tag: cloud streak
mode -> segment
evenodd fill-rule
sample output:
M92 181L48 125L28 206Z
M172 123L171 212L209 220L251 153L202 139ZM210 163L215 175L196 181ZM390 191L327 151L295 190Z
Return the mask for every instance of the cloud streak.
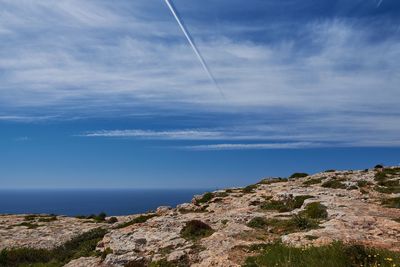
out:
M320 144L311 143L307 142L298 142L296 143L265 143L249 144L245 143L239 144L217 144L201 145L187 146L183 147L184 149L198 151L207 151L230 150L261 150L284 149L297 149L312 148L319 147Z

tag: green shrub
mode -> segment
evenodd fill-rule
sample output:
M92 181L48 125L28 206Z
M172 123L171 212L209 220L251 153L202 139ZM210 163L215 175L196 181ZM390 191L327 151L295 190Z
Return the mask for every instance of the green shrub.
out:
M117 229L124 228L135 224L142 223L143 223L152 218L158 216L155 214L144 214L146 215L141 215L127 222L120 224L115 228Z
M374 169L382 169L385 167L381 164L376 164L378 165L375 165Z
M119 222L117 221L119 220L115 217L110 217L107 221L107 223L112 224Z
M266 227L267 226L267 222L264 218L260 217L256 217L252 219L247 223L248 228L249 227L254 228L259 228L261 229Z
M58 216L51 216L47 217L40 217L38 220L38 222L50 222L58 220L57 217Z
M386 250L374 249L356 245L345 245L336 241L330 245L318 247L300 248L291 247L278 243L268 244L263 246L259 245L259 255L248 257L243 266L247 267L266 266L295 267L357 267L361 266L370 267L378 266L385 267L399 266L400 262L400 253L392 252Z
M339 189L346 189L346 185L340 181L338 180L332 179L327 181L322 184L322 187L328 188Z
M151 262L149 266L150 267L175 267L178 266L174 264L170 262L169 262L165 259L160 259L162 260Z
M320 184L326 177L323 177L319 178L309 179L304 182L303 181L303 185L308 186L316 184Z
M292 211L301 207L306 199L313 198L312 196L306 195L301 195L293 198L289 198L282 200L271 200L261 205L261 208L267 210L276 210L280 212L287 212Z
M325 219L328 217L327 208L327 207L323 205L319 202L315 202L307 204L303 212L301 213L305 216L309 218L316 219Z
M361 180L357 181L357 183L358 187L363 188L361 187L365 187L370 184L368 181L364 180Z
M259 182L258 183L258 184L262 184L267 185L277 183L286 182L289 180L285 178L280 178L280 177L278 178L272 178L264 179Z
M400 209L400 197L394 197L396 198L391 198L385 199L382 201L382 205L383 205L390 208L396 208Z
M294 179L295 178L303 178L309 176L309 174L305 173L295 173L293 174L288 178Z
M330 170L326 170L325 173L329 173L336 172L336 170L332 169L328 169Z
M208 192L204 194L203 195L200 199L196 200L196 204L200 204L207 203L212 199L214 198L214 194L210 192Z
M315 220L307 218L303 216L298 215L294 215L289 219L277 219L275 218L266 220L264 228L265 228L269 227L271 233L282 235L285 234L293 233L318 228L318 222Z
M195 241L200 239L206 237L210 236L214 231L210 226L203 222L198 220L190 220L192 221L188 221L181 231L180 233L182 238L189 240Z
M41 226L39 225L34 223L28 222L23 222L21 223L13 226L19 227L20 226L24 226L28 228L29 229L35 229Z
M18 266L62 266L74 259L81 257L85 257L93 255L97 244L103 237L106 233L106 229L97 228L76 237L61 246L51 250L27 248L23 248L5 249L0 252L0 266L11 266L9 267Z
M252 193L255 191L253 190L257 188L257 185L250 185L248 186L247 186L241 190L241 192L247 194Z

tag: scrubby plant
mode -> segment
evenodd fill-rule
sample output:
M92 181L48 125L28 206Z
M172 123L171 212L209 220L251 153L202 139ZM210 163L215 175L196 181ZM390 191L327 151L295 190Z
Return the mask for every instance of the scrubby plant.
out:
M186 223L186 224L182 229L180 233L182 238L189 240L196 241L202 238L210 236L214 231L209 225L201 221L197 220L191 220Z
M390 208L396 208L400 209L400 197L396 197L394 198L389 198L382 200L382 205L383 205Z
M143 223L152 218L158 216L155 214L143 214L145 215L141 215L131 220L118 225L116 228L117 229L124 228L135 224L142 223Z
M29 229L35 229L39 227L40 227L40 225L35 223L27 222L24 222L20 223L15 225L13 225L17 227L22 226L24 226L28 228Z
M214 194L210 192L206 192L208 193L203 194L201 198L196 200L196 204L202 204L207 203L214 198Z
M243 266L247 267L264 266L304 267L350 267L363 266L370 267L377 266L388 267L399 266L400 262L400 253L392 252L387 250L375 249L357 245L344 245L343 243L337 242L324 246L303 248L287 246L281 243L278 242L270 244L253 246L250 249L260 254L247 258Z
M329 173L336 172L336 170L332 169L328 169L330 170L326 170L325 173Z
M303 181L303 185L308 186L316 184L320 184L326 177L323 177L319 178L309 179L304 182Z
M261 229L266 227L267 226L267 222L266 219L265 219L261 217L256 217L252 219L247 223L248 228L249 227L254 228L259 228Z
M107 221L107 223L112 224L119 222L117 221L119 220L115 217L110 217Z
M326 219L328 216L327 207L323 205L319 202L313 202L308 204L307 204L304 210L301 214L309 218L316 219Z
M378 165L375 165L374 169L382 169L385 167L381 164L376 164Z
M76 237L59 247L49 250L44 249L22 248L5 249L0 252L0 266L53 266L55 267L62 266L74 259L84 257L95 255L95 249L98 243L107 232L105 229L97 228Z
M346 185L340 181L335 179L331 179L327 181L322 184L322 187L328 188L339 189L346 189Z
M313 198L313 196L305 195L299 195L301 196L291 197L281 200L271 200L261 205L261 208L267 210L276 210L280 212L288 212L301 207L306 199Z
M277 183L287 182L288 180L287 178L283 178L279 177L277 178L270 178L264 179L259 182L258 183L258 184L262 184L267 185Z
M288 178L292 179L299 178L303 178L309 176L309 174L305 173L294 173Z
M257 187L257 185L251 185L244 187L241 191L241 192L246 194L253 193L254 191Z
M370 183L368 181L364 180L360 180L358 181L357 182L357 186L361 188L364 187L368 186L366 185L370 185Z

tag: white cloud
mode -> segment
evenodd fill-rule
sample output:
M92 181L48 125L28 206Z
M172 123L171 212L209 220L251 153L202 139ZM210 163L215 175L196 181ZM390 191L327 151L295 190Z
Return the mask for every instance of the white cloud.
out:
M78 109L83 113L100 113L108 108L122 114L170 109L179 114L191 112L218 112L236 114L254 114L254 122L238 121L237 126L242 124L253 129L263 125L273 125L273 131L253 132L241 129L208 131L204 130L163 131L125 130L87 133L92 136L156 138L160 139L245 140L290 140L298 142L318 140L354 144L357 140L363 144L387 143L396 144L400 122L400 89L400 44L394 36L374 41L370 41L370 29L351 20L329 19L305 24L302 32L308 41L301 45L297 43L301 38L289 38L273 43L252 41L225 35L209 38L204 30L213 25L189 25L199 33L195 37L202 52L224 92L226 99L221 98L218 92L208 79L163 3L147 1L129 1L129 5L107 1L56 1L0 0L2 7L0 18L0 76L0 110L4 115L0 120L25 120L7 114L7 108L47 110L54 108L65 114ZM231 24L229 30L239 35L255 29L238 24ZM296 115L289 121L279 121L280 115L286 112ZM276 110L275 120L261 119Z
M292 149L311 148L320 147L320 144L311 143L305 142L298 142L296 143L268 143L246 144L215 144L203 145L185 146L184 149L199 151L216 150L259 150L282 149Z

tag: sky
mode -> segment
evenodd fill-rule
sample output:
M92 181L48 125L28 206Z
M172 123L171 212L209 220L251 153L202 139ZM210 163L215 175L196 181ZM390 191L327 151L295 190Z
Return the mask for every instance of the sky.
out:
M328 169L364 169L379 164L400 165L400 2L396 0L337 0L331 1L309 0L172 0L173 4L199 50L216 82L211 80L167 6L164 0L83 0L0 0L0 188L217 188L246 185L271 176L287 176L294 172L314 173Z

